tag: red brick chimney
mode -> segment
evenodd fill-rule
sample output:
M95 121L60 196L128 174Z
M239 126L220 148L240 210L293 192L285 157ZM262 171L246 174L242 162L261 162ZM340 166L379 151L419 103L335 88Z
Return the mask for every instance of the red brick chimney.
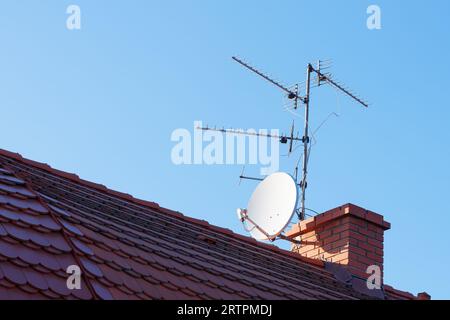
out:
M302 244L293 246L292 251L296 252L308 258L318 259L344 266L352 275L360 278L367 279L369 275L366 271L369 266L375 265L380 267L382 276L383 272L383 251L384 231L390 229L390 223L384 221L383 216L351 204L348 204L326 212L301 222L288 232L287 237L302 241Z

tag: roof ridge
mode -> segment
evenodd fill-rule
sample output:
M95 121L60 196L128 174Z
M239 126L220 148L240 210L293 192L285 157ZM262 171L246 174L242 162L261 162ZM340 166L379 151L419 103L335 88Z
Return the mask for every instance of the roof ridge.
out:
M36 190L33 189L31 185L27 182L25 178L23 177L13 169L6 165L7 166L2 166L9 171L17 178L23 180L25 188L36 196L36 200L48 211L48 215L61 229L59 231L69 247L71 248L71 253L70 253L78 264L79 268L83 270L82 275L87 275L83 277L87 285L88 289L94 298L98 297L98 295L94 289L92 284L89 279L87 271L81 262L80 257L75 249L76 248L71 239L67 234L66 228L61 222L54 214L52 209L49 205Z
M0 155L26 164L71 181L97 190L98 191L111 195L144 207L150 208L177 218L180 218L188 222L202 226L214 231L226 234L236 239L259 246L276 253L281 254L285 257L289 257L304 262L313 267L318 267L324 270L324 261L304 257L293 252L282 249L274 245L256 241L255 239L233 232L232 230L211 224L207 221L187 216L177 211L162 207L158 203L136 198L129 194L110 189L104 185L85 180L75 174L56 169L47 164L25 158L21 154L2 149L0 147Z

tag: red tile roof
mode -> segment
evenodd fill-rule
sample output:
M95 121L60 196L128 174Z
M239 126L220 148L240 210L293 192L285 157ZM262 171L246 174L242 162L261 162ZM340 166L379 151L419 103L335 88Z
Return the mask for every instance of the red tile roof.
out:
M161 207L155 203L136 199L130 196L81 179L75 175L53 169L47 165L24 159L19 155L0 149L0 299L363 299L369 297L338 281L331 272L326 270L322 261L308 259L273 246L260 243L230 231ZM78 265L82 272L81 290L68 290L66 283L67 277L66 268L71 265ZM411 299L416 297L390 289L389 298Z

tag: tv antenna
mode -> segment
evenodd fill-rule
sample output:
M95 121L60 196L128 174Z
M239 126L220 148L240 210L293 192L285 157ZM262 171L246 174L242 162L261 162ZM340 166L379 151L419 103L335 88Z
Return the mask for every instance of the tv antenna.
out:
M291 88L285 86L237 57L232 57L232 59L244 67L283 91L287 96L288 99L293 101L293 109L297 110L302 103L304 107L304 118L303 137L294 136L295 127L293 122L289 135L276 135L247 132L243 130L223 129L214 129L206 127L197 128L201 130L209 130L232 134L253 135L261 137L276 138L280 143L287 144L289 141L289 156L293 151L293 144L300 141L303 145L301 176L300 182L298 177L299 169L297 164L293 180L295 188L299 187L300 191L300 208L296 208L293 212L297 212L299 219L304 221L306 214L306 192L308 185L308 165L311 145L310 128L311 88L318 87L327 84L339 91L364 107L370 106L367 102L358 96L345 86L333 78L332 74L323 72L330 67L332 62L329 60L325 61L319 60L315 67L310 63L307 64L306 72L305 91L304 95L300 95L300 85L298 84ZM281 235L287 223L275 233L268 232L267 225L259 225L258 221L268 221L278 209L286 199L282 198L273 200L273 197L268 197L269 194L274 193L277 188L281 188L280 182L265 182L283 180L283 178L271 178L278 174L271 175L264 179L248 177L242 172L239 179L255 180L260 182L252 198L258 199L249 202L249 209L238 209L238 215L242 222L246 221L253 222L253 226L258 231L250 232L255 238L260 240L262 234L264 239L274 240L278 237L285 238ZM266 204L265 197L255 196L255 193L259 193L264 194L273 201L279 204L271 206L268 213L262 206L254 205L254 201L261 201L261 203ZM259 208L262 213L262 217L258 214L251 208ZM292 215L284 214L282 221L286 220L287 216L291 221ZM270 191L260 192L259 188ZM292 204L292 197L287 201ZM286 180L286 176L284 176L285 183L289 184ZM295 201L297 207L297 195ZM255 214L258 218L254 219Z

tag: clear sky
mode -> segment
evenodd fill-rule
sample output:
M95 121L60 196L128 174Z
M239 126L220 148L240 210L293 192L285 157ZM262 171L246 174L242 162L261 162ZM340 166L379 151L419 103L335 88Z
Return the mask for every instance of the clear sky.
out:
M427 291L435 298L450 298L450 218L449 185L450 141L448 92L450 68L449 21L450 3L446 1L281 1L111 1L63 0L32 1L3 0L0 5L0 147L105 185L240 233L245 233L236 218L236 207L245 207L256 183L246 182L237 186L242 166L175 166L171 160L171 133L179 127L193 131L193 121L200 120L211 125L288 130L293 117L282 109L284 101L282 93L233 62L231 56L240 56L288 85L304 80L306 63L327 58L333 58L333 74L373 104L365 110L326 86L312 91L311 125L315 128L333 111L340 115L329 120L316 135L317 144L312 149L307 206L320 212L351 202L384 215L393 227L385 234L385 282L413 293ZM380 5L382 14L382 30L368 30L366 8L372 4ZM68 31L66 9L72 3L81 7L81 30ZM246 174L258 175L259 166L249 166ZM292 164L282 159L282 170L292 171Z

